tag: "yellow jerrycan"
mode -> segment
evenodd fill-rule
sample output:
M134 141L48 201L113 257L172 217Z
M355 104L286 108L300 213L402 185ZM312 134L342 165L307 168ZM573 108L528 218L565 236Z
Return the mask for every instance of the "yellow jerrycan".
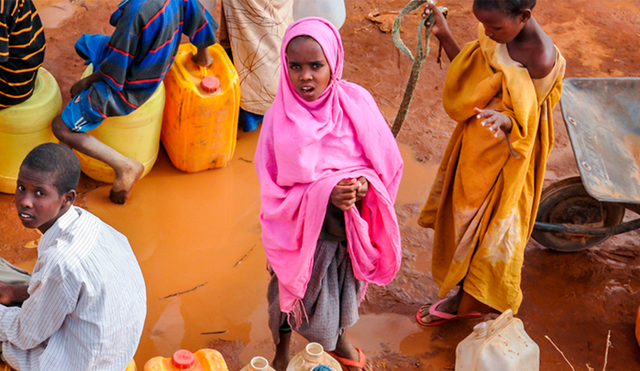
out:
M96 128L87 132L99 140L127 157L138 161L144 165L144 171L141 178L148 174L155 163L158 155L163 112L165 100L165 89L162 82L153 95L142 105L130 114L125 116L110 117L106 119ZM115 179L115 171L105 163L76 151L80 161L82 170L86 175L95 180L106 183L113 183ZM81 77L85 78L93 72L93 66L89 65Z
M341 371L342 367L339 362L327 353L324 350L321 344L312 342L307 345L304 350L303 350L293 357L287 366L286 371L311 371L318 366L325 366L333 371Z
M192 61L191 57L197 52L197 48L190 44L182 44L179 48L174 63L165 76L166 98L162 131L162 142L174 166L185 172L197 172L226 166L235 152L240 100L240 87L237 72L223 48L218 44L211 45L208 50L214 61L210 67L204 68Z
M177 371L181 370L198 371L229 371L223 357L218 351L211 349L202 349L194 353L187 350L179 350L175 352L171 358L155 357L149 360L144 367L144 371Z
M58 142L52 132L51 125L54 118L60 113L62 102L60 90L55 78L44 68L39 68L37 75L32 96L24 102L15 106L0 110L0 192L14 194L20 165L28 153L38 145L49 142Z

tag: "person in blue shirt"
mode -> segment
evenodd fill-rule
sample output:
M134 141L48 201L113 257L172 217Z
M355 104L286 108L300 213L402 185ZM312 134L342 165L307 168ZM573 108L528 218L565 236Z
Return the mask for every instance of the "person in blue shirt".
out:
M82 153L106 163L114 169L116 176L110 194L111 201L117 204L124 204L132 188L144 171L144 165L123 155L85 132L97 127L107 117L128 115L148 100L158 87L173 62L180 43L181 34L185 34L198 49L192 60L202 66L209 66L213 61L206 48L216 42L215 32L219 26L198 0L124 0L110 18L110 23L116 28L112 36L84 34L75 44L76 52L95 68L95 72L75 83L71 89L72 99L53 123L53 132L60 141Z

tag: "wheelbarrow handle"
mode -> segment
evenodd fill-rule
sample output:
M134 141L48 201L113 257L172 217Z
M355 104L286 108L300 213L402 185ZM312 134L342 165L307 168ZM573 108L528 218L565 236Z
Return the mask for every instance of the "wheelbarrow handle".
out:
M561 224L551 223L535 222L534 228L539 231L557 233L572 235L597 236L601 236L606 235L611 236L631 231L640 228L640 219L637 219L608 228L590 228L574 224Z

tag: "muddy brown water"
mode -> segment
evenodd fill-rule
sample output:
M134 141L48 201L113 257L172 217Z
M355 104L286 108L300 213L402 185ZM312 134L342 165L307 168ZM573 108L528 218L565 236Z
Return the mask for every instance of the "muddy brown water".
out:
M240 134L235 158L226 169L186 175L173 168L163 150L153 171L137 184L129 203L124 208L107 202L108 187L82 177L78 203L128 235L147 281L149 313L136 359L140 369L151 356L167 356L180 347L196 350L206 346L222 350L231 371L237 370L255 355L274 356L266 321L266 288L268 277L259 236L257 182L252 161L257 133ZM361 307L361 319L349 332L350 339L367 354L376 370L454 370L456 344L471 332L474 322L457 322L425 330L414 323L415 312L425 300L436 300L437 288L430 276L432 232L418 227L416 220L454 125L442 110L441 89L448 62L441 71L433 56L426 62L404 127L398 138L407 165L396 208L403 238L403 264L395 280L385 288L372 287ZM600 246L579 253L559 254L531 242L526 250L523 274L524 301L519 314L528 332L541 348L541 371L572 370L545 336L551 337L577 370L602 370L608 331L612 342L606 370L640 370L640 350L632 333L640 297L640 263L639 234L634 232L612 238ZM539 0L533 14L567 57L567 76L640 76L640 0L561 0ZM389 36L363 18L372 11L397 11L406 4L406 0L347 0L347 19L341 31L346 52L345 79L361 84L371 92L386 118L392 122L400 102L411 63L398 53ZM73 52L73 43L81 33L111 33L108 18L120 0L34 0L42 17L48 42L45 66L58 79L65 101L69 99L68 90L83 71L82 61ZM10 195L0 195L0 256L31 270L36 258L37 233L21 227ZM555 109L555 144L549 160L545 184L577 174L576 164L560 111ZM477 31L469 0L439 0L450 9L450 28L461 43L473 39ZM402 37L410 49L415 45L417 14L404 19ZM293 350L300 350L306 342L295 336ZM214 18L219 14L219 3L214 9Z

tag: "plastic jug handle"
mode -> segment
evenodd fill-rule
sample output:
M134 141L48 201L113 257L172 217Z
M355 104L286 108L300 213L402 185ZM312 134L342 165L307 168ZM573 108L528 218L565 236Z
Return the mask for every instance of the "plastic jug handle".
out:
M497 318L491 323L487 332L487 337L491 336L494 333L498 331L507 324L507 323L513 319L513 311L510 309L508 309L505 311Z
M199 65L201 73L201 78L203 78L207 76L207 67L201 66Z

